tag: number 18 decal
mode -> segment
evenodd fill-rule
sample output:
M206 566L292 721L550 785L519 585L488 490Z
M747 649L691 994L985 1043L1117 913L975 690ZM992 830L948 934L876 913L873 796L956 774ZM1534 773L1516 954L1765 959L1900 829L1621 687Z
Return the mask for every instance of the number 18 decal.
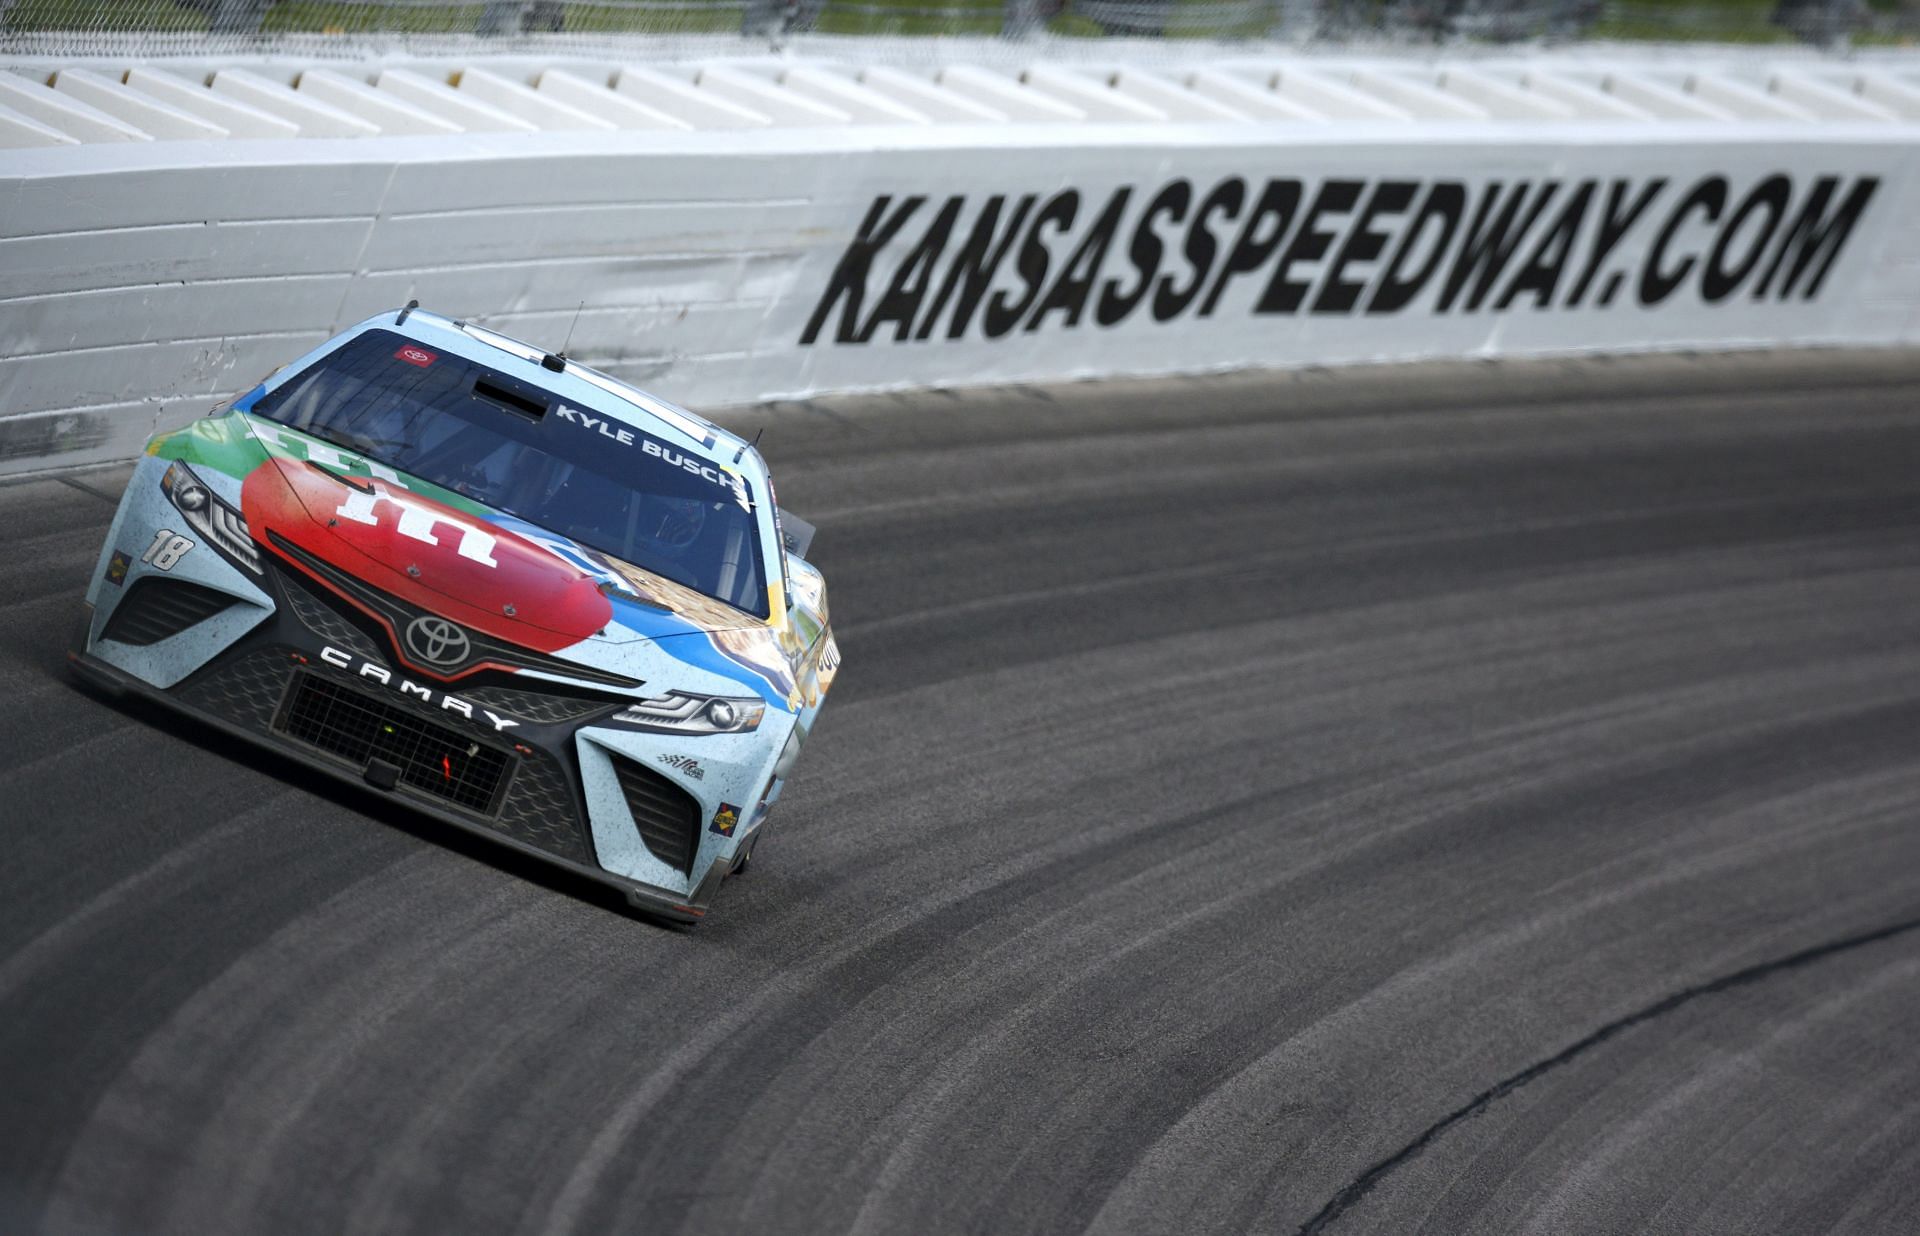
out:
M195 542L168 529L160 529L150 546L142 556L142 561L151 565L162 571L170 571L178 561L195 547Z

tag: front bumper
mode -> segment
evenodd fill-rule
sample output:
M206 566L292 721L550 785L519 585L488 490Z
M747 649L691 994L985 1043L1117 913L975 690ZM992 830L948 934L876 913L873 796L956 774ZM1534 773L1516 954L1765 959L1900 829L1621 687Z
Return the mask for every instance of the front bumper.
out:
M69 661L76 675L104 694L135 696L192 717L222 733L260 745L344 783L357 785L404 799L411 809L620 891L635 910L673 921L691 924L703 918L727 871L727 864L715 863L690 896L630 881L589 863L565 856L544 845L499 828L469 814L449 809L401 784L385 784L361 770L248 724L211 710L195 697L156 688L88 653L69 652ZM266 680L258 664L248 669L263 686Z
M733 861L725 856L710 861L695 882L664 888L607 870L597 848L583 788L576 737L583 727L621 707L619 698L553 696L512 680L455 688L477 705L464 715L448 710L445 692L425 700L371 681L351 671L383 658L372 632L361 630L282 566L264 583L275 607L254 627L167 688L157 686L92 651L102 624L89 620L70 658L77 674L104 691L140 696L334 777L400 800L412 809L619 890L642 913L682 922L702 918ZM481 701L522 719L511 730L498 730L486 721ZM706 817L692 819L696 846Z

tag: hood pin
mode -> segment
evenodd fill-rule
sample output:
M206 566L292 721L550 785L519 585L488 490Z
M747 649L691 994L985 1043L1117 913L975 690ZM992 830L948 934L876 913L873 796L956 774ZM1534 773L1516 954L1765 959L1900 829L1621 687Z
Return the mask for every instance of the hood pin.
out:
M504 616L513 617L517 616L517 609L512 603L506 603L503 608Z
M412 578L420 578L421 571L417 564L409 564L406 569L408 576Z

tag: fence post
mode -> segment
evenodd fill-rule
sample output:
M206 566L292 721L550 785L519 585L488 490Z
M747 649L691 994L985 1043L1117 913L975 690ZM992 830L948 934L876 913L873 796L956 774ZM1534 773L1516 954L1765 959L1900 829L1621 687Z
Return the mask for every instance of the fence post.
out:
M1270 0L1269 17L1264 33L1267 38L1305 40L1315 32L1320 5L1317 0Z
M270 0L215 0L210 14L209 31L214 34L258 34Z
M523 12L527 7L527 0L488 0L476 23L475 33L482 36L490 36L519 32L524 26Z
M1025 39L1034 33L1041 24L1038 0L1004 0L1002 37L1014 40Z
M1865 14L1864 5L1855 0L1829 0L1824 44L1836 50L1843 50L1850 45L1853 31Z
M748 38L770 38L779 24L783 5L782 0L744 0L741 11L741 35Z
M1780 0L1772 14L1772 24L1785 28L1801 41L1818 46L1843 47L1848 42L1852 31L1865 15L1865 6L1858 0Z

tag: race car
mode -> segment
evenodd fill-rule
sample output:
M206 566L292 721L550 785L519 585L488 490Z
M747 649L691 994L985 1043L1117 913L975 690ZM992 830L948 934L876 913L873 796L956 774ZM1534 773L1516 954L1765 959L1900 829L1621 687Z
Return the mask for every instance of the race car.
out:
M723 878L746 867L839 667L822 574L804 559L813 529L778 510L772 480L755 446L692 413L571 360L472 324L407 306L352 327L207 417L150 441L121 501L89 586L73 667L96 688L143 696L462 827L618 888L638 911L687 923L705 915Z

